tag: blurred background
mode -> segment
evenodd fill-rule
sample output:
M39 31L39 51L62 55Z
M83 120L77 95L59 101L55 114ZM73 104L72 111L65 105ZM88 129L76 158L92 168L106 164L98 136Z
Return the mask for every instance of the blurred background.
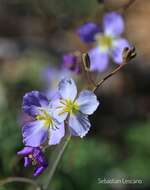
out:
M52 181L52 190L115 190L150 190L150 84L150 24L149 20L150 14L150 0L137 0L127 8L128 0L122 0L118 1L114 0L60 0L0 0L0 180L12 176L22 176L32 178L32 168L26 169L23 168L23 160L16 155L16 152L23 147L21 133L21 126L24 120L28 120L27 116L22 113L21 107L23 95L28 91L37 90L44 91L49 94L53 91L57 84L60 77L67 75L73 75L78 84L79 88L83 88L82 76L68 70L62 71L62 54L77 51L84 52L88 50L88 47L80 41L75 31L80 25L87 21L101 22L103 14L112 11L117 11L121 13L125 20L125 31L124 36L136 47L137 57L120 72L106 82L98 91L98 95L101 105L95 114L91 116L92 127L88 135L84 139L77 138L73 138L66 151ZM98 184L98 178L102 179L107 178L121 179L119 178L138 179L143 180L143 184ZM30 185L21 183L12 183L0 188L0 190L15 190L21 188L24 190L34 189ZM98 74L98 78L102 77L116 66L112 61L105 72ZM51 155L52 147L46 153L47 160Z

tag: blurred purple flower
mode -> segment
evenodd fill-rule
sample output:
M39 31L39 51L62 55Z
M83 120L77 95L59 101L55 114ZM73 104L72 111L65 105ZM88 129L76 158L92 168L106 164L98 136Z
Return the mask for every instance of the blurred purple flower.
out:
M35 166L35 170L34 171L33 176L37 176L39 175L47 168L48 164L41 149L38 147L24 147L21 151L17 152L18 155L22 155L24 158L24 167L27 167L32 164L33 165Z
M95 41L96 43L96 47L92 49L88 52L90 57L91 63L91 70L94 71L103 71L107 68L109 60L109 56L111 56L115 63L120 64L122 63L122 54L123 50L125 47L129 47L129 43L128 42L125 38L121 38L120 35L123 33L124 29L124 23L123 19L121 15L115 12L112 12L105 14L103 20L103 33L98 31L99 26L95 24L90 22L83 25L77 30L77 33L82 41L86 43L92 42Z
M96 96L92 91L86 90L81 91L77 99L76 95L77 97L77 88L75 83L73 79L68 78L64 78L64 79L60 81L58 90L60 95L60 99L56 99L53 103L53 105L58 113L56 114L59 115L59 119L62 121L68 118L68 125L72 135L74 135L82 137L86 135L89 130L91 126L91 125L88 119L88 115L91 115L97 108L99 104L99 103Z
M38 147L44 143L48 140L48 144L51 145L58 144L61 139L64 135L64 123L60 123L55 117L55 112L52 108L51 106L51 102L49 102L47 98L44 94L37 91L31 91L33 92L26 93L24 97L23 98L23 103L22 107L24 112L33 117L34 120L30 122L25 123L22 128L23 140L26 146Z
M73 72L77 74L79 74L81 71L80 61L77 54L75 53L67 53L69 54L64 54L63 59L63 67L68 69Z
M86 23L80 27L77 31L77 33L80 37L83 42L88 42L86 43L92 42L96 41L95 40L94 36L96 36L94 35L100 32L100 27L96 24L92 22L88 22Z
M42 78L44 82L45 85L46 83L46 91L45 93L49 100L50 99L54 99L56 95L57 98L57 90L58 80L59 82L62 78L67 77L73 76L72 75L72 74L69 70L65 68L59 69L52 66L51 66L44 68L44 69L42 73Z

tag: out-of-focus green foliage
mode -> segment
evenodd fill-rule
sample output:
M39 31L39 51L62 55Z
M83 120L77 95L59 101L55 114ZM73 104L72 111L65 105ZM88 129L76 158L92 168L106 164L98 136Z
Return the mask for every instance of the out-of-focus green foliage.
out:
M88 17L92 15L91 14L97 10L98 6L97 6L98 4L96 0L78 0L74 1L66 0L62 0L61 2L58 0L50 0L49 3L50 12L54 13L57 16L62 15L67 17L69 15L74 18L76 18L76 19L84 16ZM51 9L54 8L55 6L55 9Z
M128 154L127 159L125 159L121 165L122 170L124 171L126 175L132 177L140 179L144 179L145 183L149 181L150 179L150 164L149 159L150 155L150 151L149 147L150 143L150 136L149 138L150 130L150 121L147 121L146 123L136 124L127 131L126 137L126 141L128 149L127 156Z
M109 189L107 185L105 188L105 185L98 184L98 178L105 176L110 169L115 165L116 161L116 152L115 147L109 145L108 143L96 141L94 139L90 139L80 140L75 139L70 143L61 163L59 169L55 178L54 179L53 183L54 189L87 189L85 188L97 190L100 188L107 189Z

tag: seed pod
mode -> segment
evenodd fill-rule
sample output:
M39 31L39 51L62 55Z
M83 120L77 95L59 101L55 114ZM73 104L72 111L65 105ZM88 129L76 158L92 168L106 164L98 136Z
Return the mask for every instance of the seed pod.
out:
M90 66L91 66L90 62L90 58L88 54L89 53L83 53L82 56L82 58L85 70L88 71L90 70Z
M136 56L135 47L134 46L131 48L128 47L124 48L122 56L124 61L128 62L129 61L135 57Z

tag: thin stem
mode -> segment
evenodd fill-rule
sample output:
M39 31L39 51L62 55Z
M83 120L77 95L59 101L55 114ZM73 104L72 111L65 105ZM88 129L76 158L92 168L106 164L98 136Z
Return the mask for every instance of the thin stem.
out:
M44 190L48 190L48 188L51 182L53 176L55 172L61 158L71 138L71 136L70 132L68 132L65 137L65 138L60 145L60 147L59 145L57 150L56 148L56 152L50 164L50 166L48 170L50 171L47 177L46 181L44 185Z
M128 9L136 0L129 0L129 2L123 6L124 11Z
M128 0L128 2L121 7L119 7L115 10L117 11L121 11L119 12L123 14L132 6L132 4L136 3L134 2L138 0Z
M108 79L112 76L114 75L119 71L127 64L128 64L128 62L136 56L135 48L134 46L131 48L127 48L129 47L124 48L122 55L123 63L120 65L114 70L108 74L102 79L97 83L96 87L93 88L93 92L97 92L95 91Z
M42 190L41 186L37 184L38 183L33 180L28 178L22 177L9 177L0 181L0 186L3 186L9 183L15 182L19 182L26 183L33 185L35 188L35 190Z
M125 62L122 64L110 73L108 74L102 79L97 83L96 87L94 87L92 91L95 92L96 92L97 89L109 78L114 75L120 70L128 63L126 62Z

